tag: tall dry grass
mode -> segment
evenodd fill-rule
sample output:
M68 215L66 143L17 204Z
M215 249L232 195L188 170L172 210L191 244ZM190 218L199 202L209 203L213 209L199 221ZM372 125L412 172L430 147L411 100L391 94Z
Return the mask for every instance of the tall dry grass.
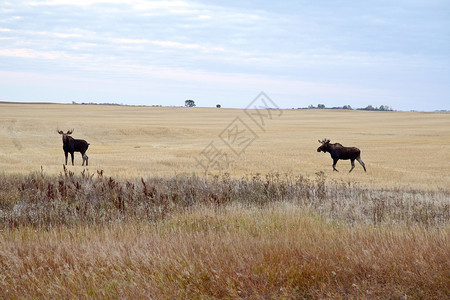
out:
M224 206L237 203L248 206L263 206L273 202L288 201L306 209L310 209L333 220L350 224L417 224L430 227L446 224L450 217L449 193L445 191L420 191L396 189L369 189L358 184L326 180L326 175L322 172L316 174L316 178L312 180L301 175L283 174L251 175L235 178L226 175L209 178L196 176L156 177L123 180L105 176L102 171L91 173L84 171L78 175L64 167L59 176L47 175L43 172L37 172L24 176L0 175L0 219L2 228L16 228L22 226L43 227L107 224L112 222L133 221L151 221L160 219L171 213L197 205L205 205Z
M418 225L396 227L357 225L351 227L328 222L325 218L292 203L280 202L268 205L263 208L234 204L222 208L201 206L173 214L153 223L138 221L89 226L63 227L41 230L25 227L15 230L5 230L0 237L0 298L112 298L133 299L139 298L166 299L244 298L259 299L340 298L447 299L449 295L449 225L428 229Z
M299 176L274 174L245 176L240 178L184 176L168 178L156 177L122 180L107 176L101 172L76 174L64 168L58 176L37 172L26 175L0 175L0 298L7 298L196 298L280 298L287 299L310 298L386 298L448 299L450 279L449 197L447 192L369 189L353 184L328 181L321 172L312 180Z

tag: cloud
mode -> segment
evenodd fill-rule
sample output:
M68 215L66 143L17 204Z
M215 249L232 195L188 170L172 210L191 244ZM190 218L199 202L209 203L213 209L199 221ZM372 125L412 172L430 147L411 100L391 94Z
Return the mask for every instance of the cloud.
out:
M82 34L78 33L62 33L54 32L52 33L42 33L45 34L51 34L55 36L55 37L67 39L72 38L82 38L83 36Z
M0 56L18 57L21 58L34 58L53 59L51 60L58 59L63 57L67 57L64 53L60 52L51 51L51 52L36 51L29 49L15 49L11 50L7 49L0 49Z
M190 12L190 3L186 1L157 1L135 0L80 0L76 1L70 0L48 0L44 1L32 1L27 3L28 5L36 7L43 6L63 6L91 8L93 7L100 6L104 7L111 6L124 6L128 7L137 12L167 11L174 14L185 14Z
M152 41L151 43L158 46L177 49L185 50L188 49L192 49L199 50L207 52L222 52L226 50L222 47L213 47L205 46L198 44L187 43L183 43L172 41Z
M99 4L126 4L137 8L144 9L150 9L172 7L185 7L189 6L189 3L185 1L181 1L177 0L173 1L157 1L135 0L46 0L42 1L30 1L25 4L33 6L54 6L58 5L75 6L91 6Z
M107 38L104 40L117 44L132 44L137 45L146 44L150 43L150 41L146 39L139 39L121 38Z

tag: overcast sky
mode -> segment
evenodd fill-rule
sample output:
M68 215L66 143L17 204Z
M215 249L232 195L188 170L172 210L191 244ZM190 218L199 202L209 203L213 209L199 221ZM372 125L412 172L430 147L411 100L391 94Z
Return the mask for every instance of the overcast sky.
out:
M233 1L212 1L76 0L16 0L8 1L0 0L0 101L89 102L105 103L110 102L137 105L184 105L185 99L193 99L198 106L246 107L262 90L282 108L304 107L310 104L332 106L350 105L356 107L388 105L398 110L429 110L450 109L450 0L396 1Z

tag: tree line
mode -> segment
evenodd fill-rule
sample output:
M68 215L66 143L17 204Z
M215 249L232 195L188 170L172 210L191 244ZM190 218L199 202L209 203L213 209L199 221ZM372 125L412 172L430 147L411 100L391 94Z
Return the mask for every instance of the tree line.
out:
M380 105L379 107L375 107L371 105L369 105L363 108L356 108L356 110L378 111L393 111L392 107L391 107L387 105ZM323 104L319 104L316 106L315 106L311 104L311 105L308 106L307 109L336 109L353 110L353 108L349 105L340 106L336 107L327 107Z

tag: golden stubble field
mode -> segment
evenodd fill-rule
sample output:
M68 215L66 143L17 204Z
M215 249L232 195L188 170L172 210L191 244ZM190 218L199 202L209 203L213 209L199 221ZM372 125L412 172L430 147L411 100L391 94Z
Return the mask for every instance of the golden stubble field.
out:
M340 110L262 110L249 112L253 119L242 109L165 107L143 107L96 105L0 103L0 170L8 174L13 173L25 174L43 169L46 174L60 174L64 160L61 136L55 131L74 129L73 137L89 141L89 172L104 170L104 174L121 178L147 177L156 175L167 176L178 174L204 174L204 167L210 162L209 174L227 173L237 177L250 174L285 173L297 175L312 176L321 171L325 172L326 178L354 182L377 188L391 188L396 187L429 190L448 190L450 185L450 113L344 111ZM367 167L367 174L358 163L352 173L348 173L350 161L338 161L339 173L332 171L330 154L317 153L318 139L328 138L333 142L339 142L345 146L358 146L361 150L361 156ZM83 171L81 154L75 153L75 166L68 167L77 173Z

